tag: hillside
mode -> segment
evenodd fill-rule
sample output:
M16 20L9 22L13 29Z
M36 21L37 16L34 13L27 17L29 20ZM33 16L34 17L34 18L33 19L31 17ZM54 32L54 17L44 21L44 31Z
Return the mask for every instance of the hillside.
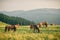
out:
M4 26L9 25L5 23L0 21L0 27L6 27Z
M8 12L4 11L1 12L3 13L10 16L13 16L25 18L25 19L33 21L37 23L38 23L42 21L46 21L46 19L49 23L50 24L51 23L60 24L60 9L49 9L46 8L42 9L38 9L27 11L20 10Z
M2 13L0 13L0 21L4 22L8 24L17 24L24 25L28 25L33 23L35 22L30 21L20 17L8 16Z

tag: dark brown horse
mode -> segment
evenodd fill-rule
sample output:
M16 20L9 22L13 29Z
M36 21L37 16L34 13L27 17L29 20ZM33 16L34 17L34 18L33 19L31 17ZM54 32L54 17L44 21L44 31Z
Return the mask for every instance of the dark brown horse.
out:
M36 30L39 34L40 31L38 27L36 26L38 25L33 24L31 26L30 24L30 29L33 29L34 33Z
M56 24L49 24L52 26L56 26Z
M48 21L44 22L44 24L47 28L48 26L48 22L46 22Z
M19 27L19 24L16 25L9 25L5 26L5 33L7 31L14 30L15 33L17 27Z

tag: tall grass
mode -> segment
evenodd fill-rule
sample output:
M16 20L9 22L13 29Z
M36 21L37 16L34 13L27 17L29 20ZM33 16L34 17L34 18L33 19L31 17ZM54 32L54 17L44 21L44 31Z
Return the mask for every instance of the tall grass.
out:
M60 27L55 26L57 27L52 27L52 26L45 28L47 27L40 28L41 32L40 30L40 33L36 33L36 31L34 34L32 30L30 30L29 26L21 26L18 28L17 29L16 33L15 31L14 33L11 29L9 32L5 32L4 30L4 26L2 27L0 27L0 40L60 40Z

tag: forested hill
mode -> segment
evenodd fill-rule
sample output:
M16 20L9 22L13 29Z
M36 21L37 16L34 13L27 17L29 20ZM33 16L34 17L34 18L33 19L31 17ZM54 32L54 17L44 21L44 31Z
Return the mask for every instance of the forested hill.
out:
M8 24L15 24L26 25L33 24L35 22L30 21L20 17L8 16L2 13L0 13L0 21L4 22Z

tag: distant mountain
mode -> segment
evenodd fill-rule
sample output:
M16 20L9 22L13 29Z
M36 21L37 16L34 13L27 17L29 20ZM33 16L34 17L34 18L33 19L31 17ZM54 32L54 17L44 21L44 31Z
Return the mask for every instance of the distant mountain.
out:
M3 13L10 16L16 16L24 18L35 22L38 23L42 21L48 21L50 23L60 24L60 9L49 9L46 8L42 9L38 9L27 11L20 10L16 11L8 12L4 11L1 13Z

